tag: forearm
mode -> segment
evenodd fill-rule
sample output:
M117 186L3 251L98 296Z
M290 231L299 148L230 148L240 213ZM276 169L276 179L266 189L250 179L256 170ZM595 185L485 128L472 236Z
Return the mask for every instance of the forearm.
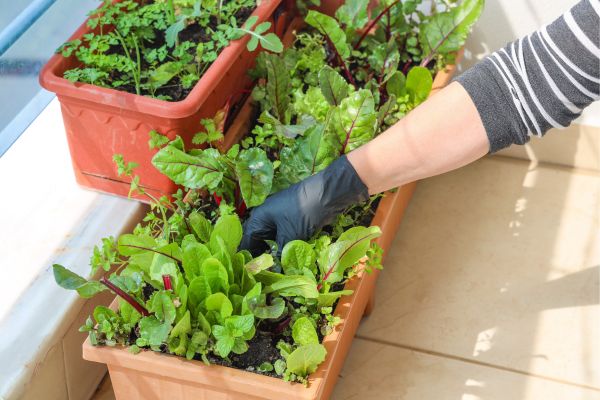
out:
M348 159L369 190L370 194L378 193L412 181L428 177L461 167L485 155L489 150L489 141L477 109L465 89L459 83L453 83L430 98L385 132L369 143L348 154Z

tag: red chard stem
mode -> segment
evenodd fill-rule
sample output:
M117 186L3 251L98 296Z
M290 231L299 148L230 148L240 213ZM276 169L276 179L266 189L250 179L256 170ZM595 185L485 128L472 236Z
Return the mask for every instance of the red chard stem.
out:
M141 315L145 316L149 316L151 314L140 304L131 296L119 288L111 282L105 277L102 277L100 280L101 283L107 287L112 291L119 296L137 310Z

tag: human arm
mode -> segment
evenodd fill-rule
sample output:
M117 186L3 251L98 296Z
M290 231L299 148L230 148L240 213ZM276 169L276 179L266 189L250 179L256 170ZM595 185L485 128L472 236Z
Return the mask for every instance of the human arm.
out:
M493 152L512 144L524 144L532 134L543 135L549 128L566 126L580 114L583 108L600 97L600 0L583 0L554 22L496 52L463 74L453 83L430 98L385 132L364 146L339 159L323 171L271 197L261 206L255 209L246 223L242 246L247 248L258 245L264 239L276 239L280 247L288 241L297 238L307 239L348 206L365 199L367 192L373 194L416 180L439 174L467 164L489 152Z

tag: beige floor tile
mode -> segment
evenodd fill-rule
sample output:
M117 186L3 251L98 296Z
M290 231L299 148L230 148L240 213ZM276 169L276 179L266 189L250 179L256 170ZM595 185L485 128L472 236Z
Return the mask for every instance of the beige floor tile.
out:
M600 248L600 175L544 166L530 167L529 162L497 157L483 160L460 170L420 183L380 276L375 311L360 325L360 336L458 356L589 386L600 387L600 308L599 302Z
M110 378L107 374L94 394L90 400L115 400L114 392L112 388Z
M525 375L444 358L362 340L356 338L333 395L332 400L502 400L600 400L600 392Z

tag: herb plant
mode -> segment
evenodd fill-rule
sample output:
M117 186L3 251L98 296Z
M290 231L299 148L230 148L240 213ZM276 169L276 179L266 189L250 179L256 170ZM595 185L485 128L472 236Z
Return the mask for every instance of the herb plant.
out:
M63 45L58 50L64 57L75 56L81 65L64 72L64 78L74 82L82 82L166 100L175 101L185 98L197 82L216 59L221 50L233 40L239 39L245 35L252 35L247 47L250 51L255 50L259 43L264 49L277 52L282 50L282 44L276 34L267 32L271 26L270 22L257 23L258 18L254 16L246 19L255 7L255 0L234 1L230 0L169 0L142 2L131 0L114 1L104 0L102 6L91 12L87 24L93 31Z

